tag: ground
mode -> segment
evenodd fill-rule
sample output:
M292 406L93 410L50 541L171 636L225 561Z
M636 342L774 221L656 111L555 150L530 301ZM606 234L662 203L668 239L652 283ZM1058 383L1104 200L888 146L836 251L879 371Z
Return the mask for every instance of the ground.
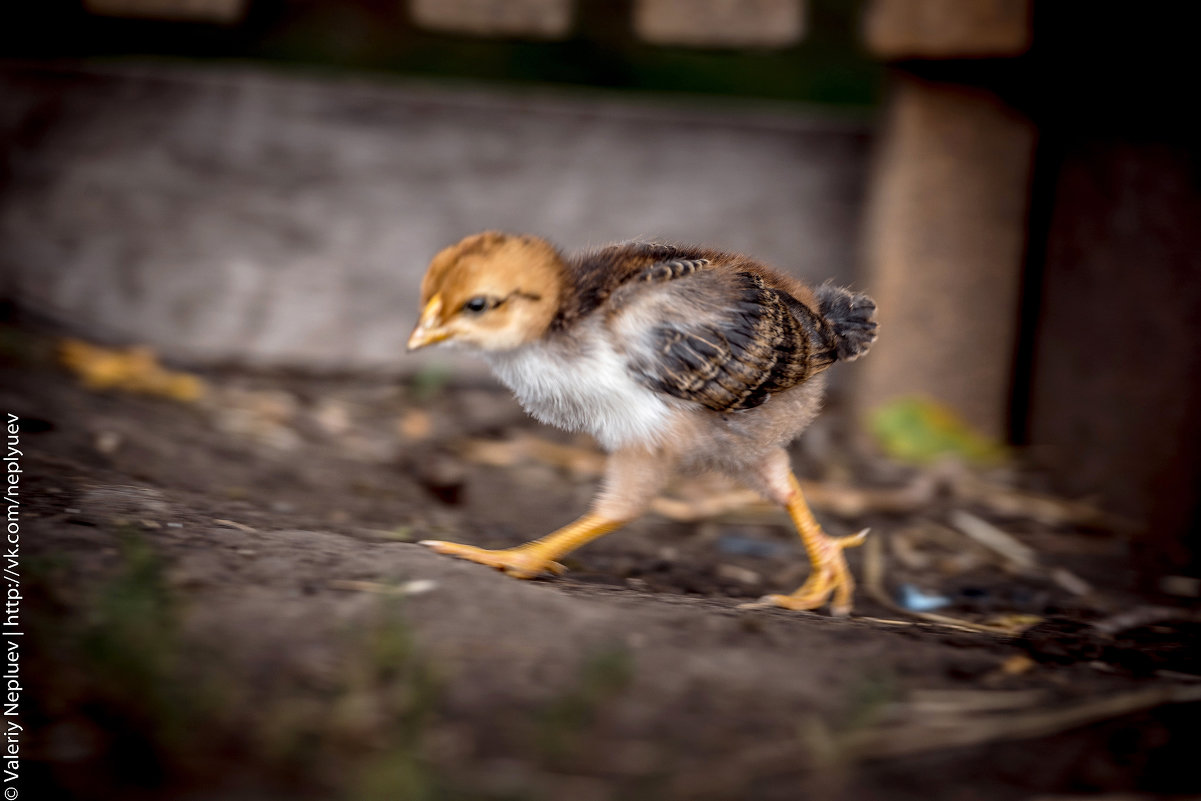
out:
M679 485L658 513L573 555L562 578L524 582L425 550L415 541L435 537L502 546L544 533L582 512L592 492L599 457L588 444L529 422L502 390L481 381L450 380L430 369L405 382L369 376L305 376L229 370L202 372L206 393L196 402L89 388L56 363L54 339L6 327L0 400L21 419L21 553L26 797L232 799L1011 799L1103 793L1201 793L1193 764L1201 689L1196 616L1167 598L1142 598L1119 523L1037 494L1038 476L1020 471L901 467L861 452L835 404L796 448L795 461L828 530L839 535L870 525L878 545L852 553L852 570L864 577L853 616L738 609L764 592L794 589L807 570L783 514L754 505L717 503L729 490L709 483L700 496ZM975 521L1006 530L1025 548L1004 558L957 531ZM913 615L893 600L945 596L941 620ZM703 520L685 521L708 503Z

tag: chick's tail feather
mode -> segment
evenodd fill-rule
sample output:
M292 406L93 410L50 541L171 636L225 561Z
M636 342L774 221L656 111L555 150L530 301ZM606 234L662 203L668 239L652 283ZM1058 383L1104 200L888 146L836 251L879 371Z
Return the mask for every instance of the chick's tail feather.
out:
M868 295L826 283L816 289L815 295L819 305L819 311L831 327L834 334L837 359L841 361L852 361L866 354L877 337L877 323L875 319L876 303Z

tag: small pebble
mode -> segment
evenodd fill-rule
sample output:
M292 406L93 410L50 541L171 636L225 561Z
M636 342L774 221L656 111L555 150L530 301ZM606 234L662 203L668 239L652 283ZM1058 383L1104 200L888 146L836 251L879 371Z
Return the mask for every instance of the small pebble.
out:
M717 565L716 572L718 577L724 579L747 585L758 585L762 583L762 577L756 572L750 569L737 565L725 563Z
M110 455L116 452L122 442L122 436L116 432L110 431L104 431L96 435L94 444L97 450L106 455Z

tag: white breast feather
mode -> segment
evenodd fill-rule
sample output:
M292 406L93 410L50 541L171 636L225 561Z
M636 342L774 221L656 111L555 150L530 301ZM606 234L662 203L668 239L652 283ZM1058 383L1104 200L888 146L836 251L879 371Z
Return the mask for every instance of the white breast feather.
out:
M542 422L572 431L588 431L608 450L635 443L659 444L664 436L671 408L665 399L637 382L628 371L622 358L603 337L592 337L584 353L560 345L537 342L511 351L484 353L498 378L512 390L527 412Z

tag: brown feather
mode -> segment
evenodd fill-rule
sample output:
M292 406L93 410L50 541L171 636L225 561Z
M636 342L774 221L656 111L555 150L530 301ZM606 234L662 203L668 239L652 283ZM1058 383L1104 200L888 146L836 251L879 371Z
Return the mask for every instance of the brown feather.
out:
M551 328L565 327L603 305L610 319L638 304L658 284L673 296L661 300L650 348L630 355L630 367L645 386L718 412L734 412L759 406L771 396L795 386L832 364L837 356L837 338L831 325L819 314L817 298L807 287L743 256L705 249L650 243L630 243L592 252L568 263L574 289Z

